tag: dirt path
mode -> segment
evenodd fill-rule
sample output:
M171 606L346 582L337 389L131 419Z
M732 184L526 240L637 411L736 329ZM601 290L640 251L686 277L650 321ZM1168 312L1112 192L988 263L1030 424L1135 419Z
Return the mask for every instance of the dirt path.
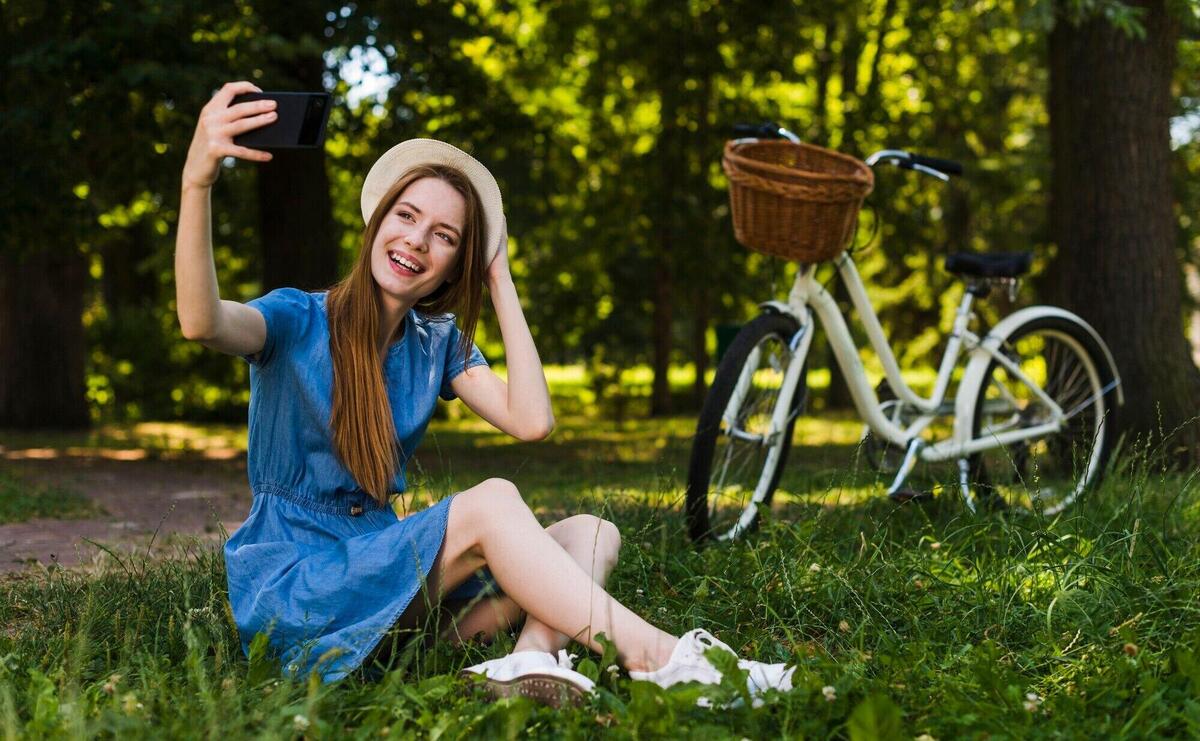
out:
M38 450L10 450L0 453L0 464L29 483L52 485L90 497L106 514L90 519L40 519L0 525L0 574L56 563L66 566L90 565L105 557L103 549L89 541L123 552L152 550L155 555L171 553L182 543L194 543L197 538L215 544L219 542L221 529L232 533L248 512L251 498L246 478L244 453L235 451L173 459L153 459L138 455L143 451L102 451L73 452Z

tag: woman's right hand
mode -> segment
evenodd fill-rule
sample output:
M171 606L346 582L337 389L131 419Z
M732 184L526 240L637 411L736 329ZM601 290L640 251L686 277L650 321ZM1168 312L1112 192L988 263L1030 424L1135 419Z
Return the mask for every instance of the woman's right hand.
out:
M183 171L184 186L211 187L219 177L221 161L226 157L233 157L263 163L272 159L271 153L236 145L233 138L247 131L272 123L276 118L275 101L265 100L245 102L230 106L232 99L238 94L263 91L248 81L226 83L202 109Z

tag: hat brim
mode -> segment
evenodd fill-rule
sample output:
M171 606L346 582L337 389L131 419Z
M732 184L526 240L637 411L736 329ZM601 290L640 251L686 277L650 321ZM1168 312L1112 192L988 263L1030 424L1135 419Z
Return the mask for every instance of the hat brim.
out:
M417 165L434 164L447 165L458 169L469 179L479 198L486 226L485 245L485 266L490 264L498 251L503 215L503 205L499 186L489 170L473 157L450 144L436 140L417 138L399 143L383 154L370 169L363 184L360 201L364 223L368 222L381 200L401 176Z

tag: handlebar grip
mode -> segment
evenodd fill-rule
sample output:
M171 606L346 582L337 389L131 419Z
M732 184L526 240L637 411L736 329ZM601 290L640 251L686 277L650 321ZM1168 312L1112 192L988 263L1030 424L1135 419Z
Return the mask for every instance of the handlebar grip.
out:
M962 164L955 161L921 155L914 153L909 153L911 164L919 164L939 171L948 175L962 176L964 172L964 168Z
M779 132L780 126L773 122L766 122L759 124L735 124L732 128L734 138L743 138L776 139L782 138Z

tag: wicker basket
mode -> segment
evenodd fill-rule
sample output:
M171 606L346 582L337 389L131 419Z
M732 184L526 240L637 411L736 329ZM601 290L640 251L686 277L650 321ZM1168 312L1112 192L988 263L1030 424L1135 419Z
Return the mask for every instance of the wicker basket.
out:
M842 252L852 236L863 200L873 187L873 172L865 163L853 157L817 146L780 140L764 140L744 143L727 142L721 163L730 183L730 197L735 237L743 245L756 251L804 263L813 263L832 259Z

